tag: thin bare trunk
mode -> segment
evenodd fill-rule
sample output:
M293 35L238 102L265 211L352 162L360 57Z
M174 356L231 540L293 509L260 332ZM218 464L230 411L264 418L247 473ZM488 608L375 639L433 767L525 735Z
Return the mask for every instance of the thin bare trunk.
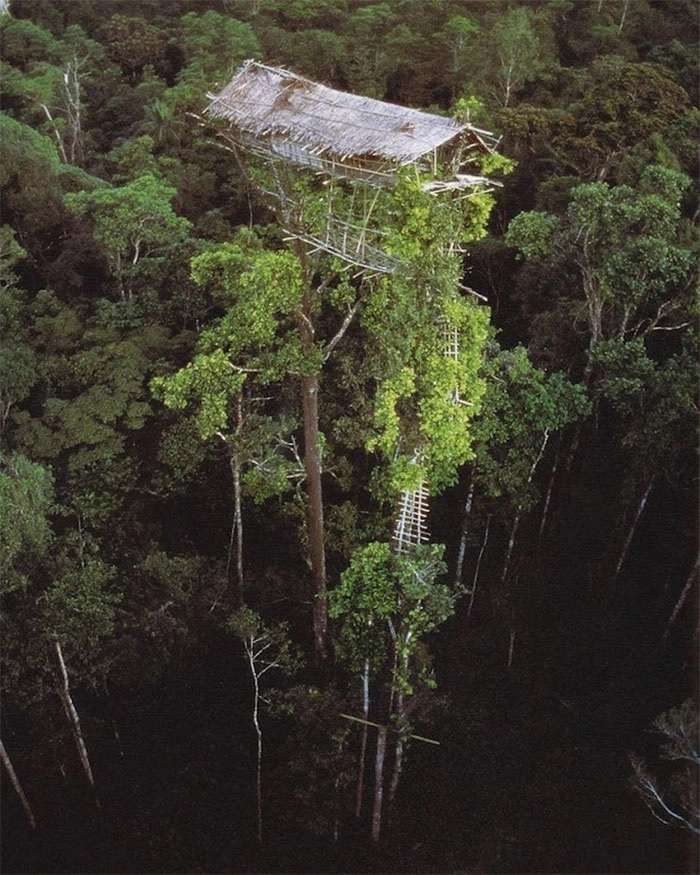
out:
M82 139L82 127L81 114L82 110L81 95L80 70L82 63L75 55L64 70L64 83L63 88L68 127L70 134L70 163L75 163L77 158L82 161L83 156Z
M506 580L511 557L522 512L522 504L518 504L511 529L507 551L501 578L502 583ZM526 483L526 489L530 485L534 476L537 467L541 460L549 438L549 429L545 429L542 443L538 453L530 469Z
M564 467L564 476L568 477L578 450L579 445L584 422L584 419L579 419L568 450ZM594 368L592 355L593 345L593 341L591 340L588 347L586 364L584 370L582 383L587 392L592 382Z
M83 769L92 788L95 789L95 783L86 745L82 731L79 716L71 696L68 674L61 647L60 642L56 639L55 646L61 672L63 685L58 691L68 719L72 726L74 737ZM99 807L99 801L96 796L96 801Z
M663 632L661 639L661 644L665 641L673 624L676 620L691 590L697 575L699 560L696 560L688 576L686 581Z
M21 802L32 829L36 829L36 822L33 811L23 790L12 764L9 756L1 739L0 740L0 757L10 777L10 779Z
M393 813L394 804L401 777L403 764L404 741L400 734L396 742L395 753L394 767L389 789L388 808L388 815L390 819Z
M359 818L361 813L364 788L364 777L366 757L366 752L368 736L368 726L365 722L362 727L361 746L358 770L355 816ZM369 713L369 661L365 660L362 678L363 708L363 718L367 722Z
M626 18L629 6L629 0L624 0L622 12L618 27L618 35L622 32Z
M513 659L514 653L514 649L516 637L516 630L512 628L510 629L509 638L508 661L507 666L509 670L512 666Z
M319 382L318 375L302 376L302 387L305 443L304 460L306 476L307 500L307 521L310 558L314 589L313 618L315 651L317 659L325 659L327 623L325 548L324 529L324 514L321 479L321 454L318 421L318 398Z
M257 738L256 781L256 802L257 824L257 838L259 843L262 843L263 837L262 792L262 752L263 748L262 733L259 721L259 688L258 677L255 664L253 658L252 644L249 654L249 660L254 686L253 722Z
M470 594L470 599L468 609L468 616L470 616L473 608L478 582L480 567L487 544L490 530L491 515L488 515L487 521L482 541L475 568Z
M235 513L237 521L236 531L237 535L237 574L241 603L243 603L244 591L243 526L241 495L241 462L240 453L237 448L235 457L234 486ZM237 399L236 416L236 437L239 438L243 425L243 401L242 392L239 392Z
M381 834L382 814L382 807L384 783L384 770L387 730L387 726L382 726L378 728L377 737L377 743L375 763L375 775L374 798L372 821L372 838L374 842L378 842Z
M638 524L653 486L656 476L652 476L647 486L642 495L626 537L615 569L614 579L617 578L623 566L633 539Z
M121 759L125 757L125 753L122 744L120 735L116 721L113 718L112 722L113 734L118 747Z
M63 142L53 117L47 105L42 103L40 105L44 112L53 130L62 159L64 163L68 163L68 159L65 150Z
M473 501L474 489L474 479L472 478L465 503L461 534L458 551L454 582L455 588L459 588L462 582L463 568L468 535L469 521Z
M237 588L238 603L244 605L244 585L243 528L241 474L241 460L238 441L243 424L242 401L242 392L237 395L236 414L235 441L233 445L229 444L230 456L230 464L234 493L234 511L230 535L226 570L227 580L230 580L230 572L235 545Z
M339 794L340 782L340 773L339 771L334 781L334 791L333 808L334 812L333 821L333 837L335 843L339 840L340 828L340 798ZM342 751L344 742L342 736L338 743L338 755L342 754Z
M516 536L519 525L521 513L521 507L518 505L513 521L510 532L506 555L502 572L501 579L502 583L506 580Z
M544 503L538 535L538 539L542 538L546 525L554 485L559 464L561 448L561 440L560 438L557 448L552 467L549 481Z

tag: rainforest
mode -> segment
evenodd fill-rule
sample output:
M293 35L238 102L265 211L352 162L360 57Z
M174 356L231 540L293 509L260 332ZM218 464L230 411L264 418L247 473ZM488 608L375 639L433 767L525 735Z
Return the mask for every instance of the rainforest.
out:
M682 0L6 0L0 3L0 652L3 872L31 873L695 873L700 866L698 671L698 136L700 129L697 4Z

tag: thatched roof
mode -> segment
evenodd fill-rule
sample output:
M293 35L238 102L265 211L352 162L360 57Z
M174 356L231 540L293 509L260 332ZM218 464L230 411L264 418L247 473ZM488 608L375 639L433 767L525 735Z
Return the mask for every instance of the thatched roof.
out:
M254 61L246 61L233 78L217 95L210 94L209 115L229 121L237 130L257 138L282 137L317 155L326 153L341 158L371 158L399 165L410 164L448 143L464 140L489 148L486 144L487 133L448 118L329 88L283 69L270 67Z

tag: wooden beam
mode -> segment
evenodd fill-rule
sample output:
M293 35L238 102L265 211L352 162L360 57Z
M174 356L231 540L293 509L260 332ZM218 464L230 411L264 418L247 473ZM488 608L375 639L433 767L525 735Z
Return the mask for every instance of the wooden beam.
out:
M386 729L395 732L399 731L391 727L382 725L375 722L356 717L342 713L340 713L340 716L347 720L371 726L380 729ZM416 734L411 734L407 737L417 740L436 745L440 745L439 741L421 736Z

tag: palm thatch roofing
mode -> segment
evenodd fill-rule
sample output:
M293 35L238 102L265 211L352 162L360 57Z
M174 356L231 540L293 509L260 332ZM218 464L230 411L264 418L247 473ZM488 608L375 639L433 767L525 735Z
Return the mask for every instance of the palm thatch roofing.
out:
M212 117L226 120L247 138L296 144L306 153L314 156L346 160L373 161L394 166L414 163L444 147L464 145L490 150L495 143L488 133L449 118L330 88L283 69L272 67L250 60L245 62L227 85L217 94L209 94L210 102L206 111Z

